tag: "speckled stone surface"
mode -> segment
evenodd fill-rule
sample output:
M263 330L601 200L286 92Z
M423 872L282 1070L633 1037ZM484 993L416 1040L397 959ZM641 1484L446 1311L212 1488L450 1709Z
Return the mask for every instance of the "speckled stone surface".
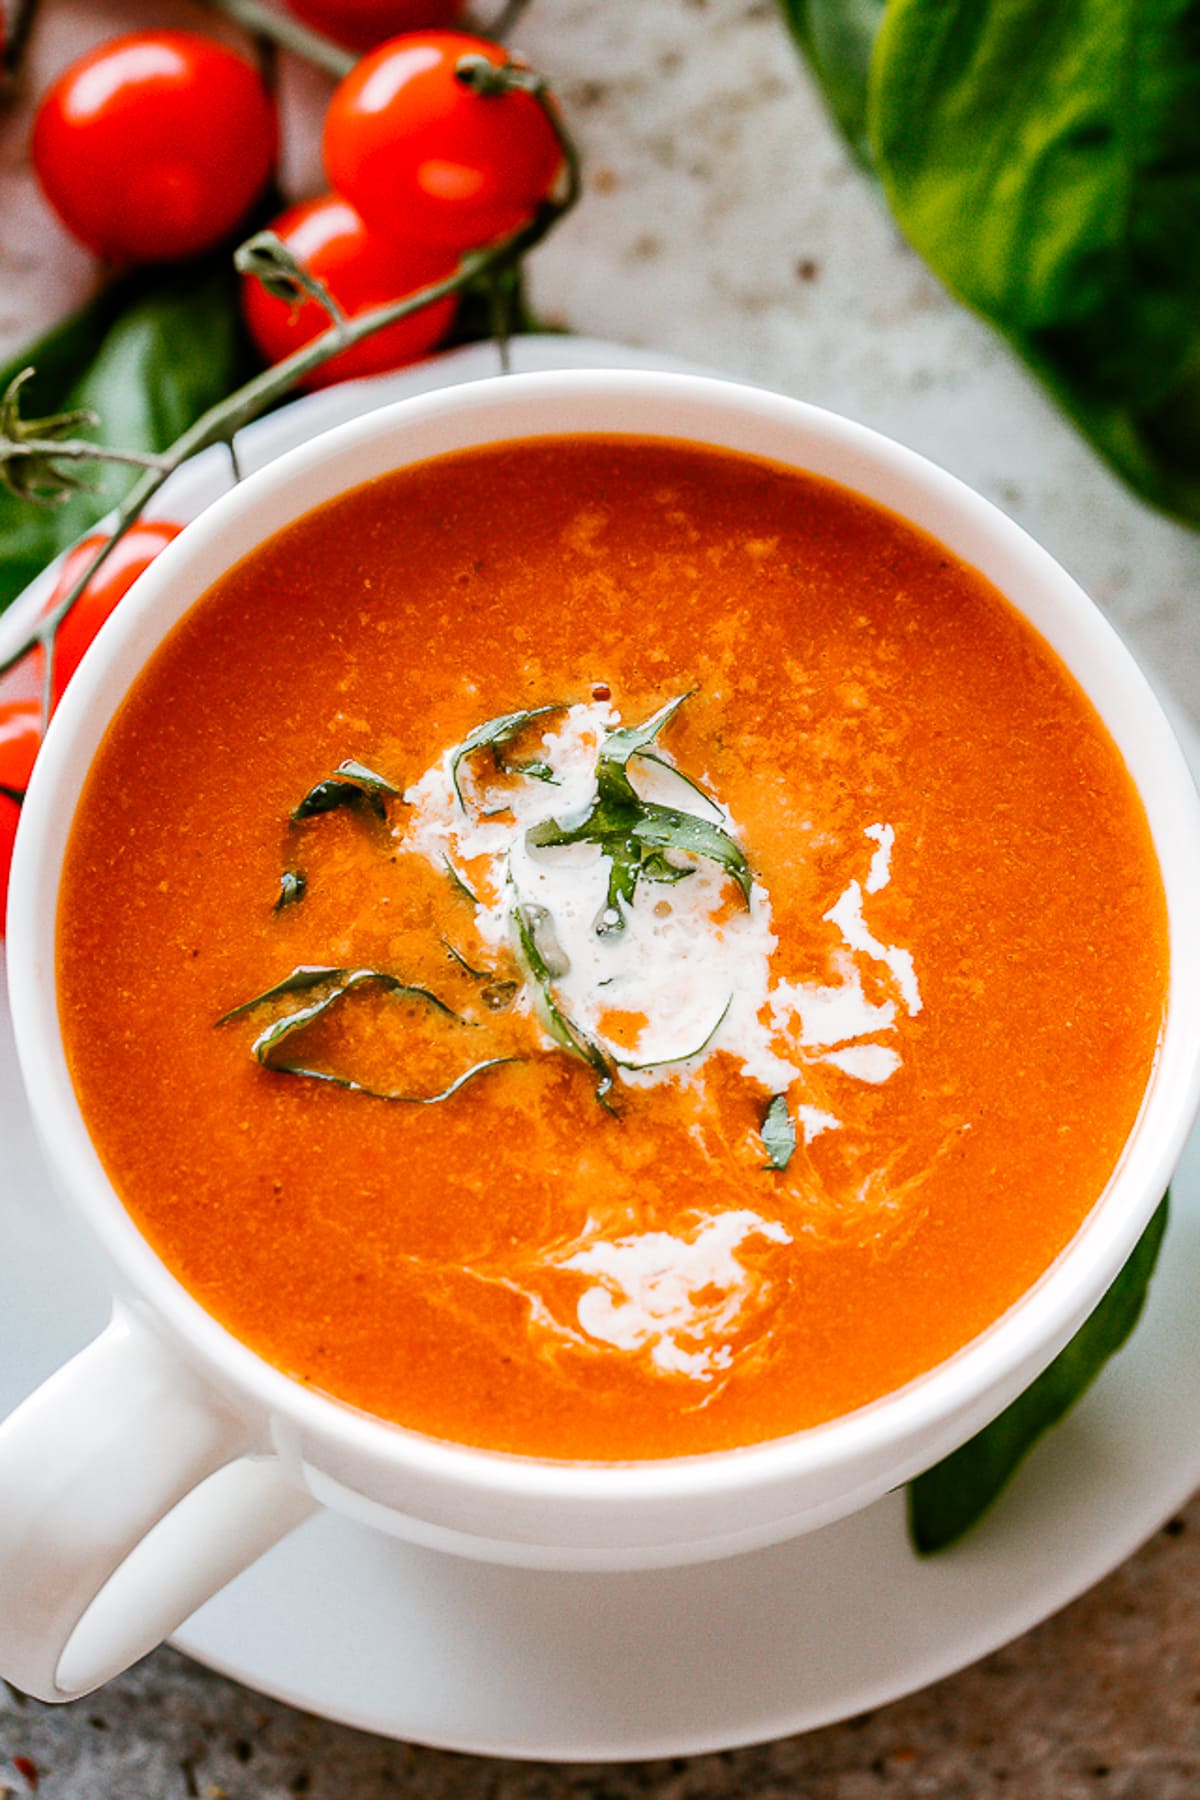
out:
M535 301L544 315L583 332L663 349L817 401L888 431L961 475L1026 525L1089 589L1184 708L1200 719L1200 539L1145 510L1104 470L987 329L948 298L904 245L831 132L769 0L534 0L519 33L522 45L555 79L588 158L589 194L532 270ZM288 1800L360 1800L395 1794L430 1800L716 1800L726 1796L850 1800L893 1794L953 1800L1182 1800L1200 1793L1200 1503L1083 1599L1008 1648L934 1688L869 1716L764 1747L674 1761L597 1768L505 1763L397 1745L303 1716L162 1651L94 1698L53 1710L0 1690L0 1800L37 1790L49 1800ZM88 290L92 266L43 213L26 167L27 116L16 112L0 124L0 354L5 354ZM160 19L212 28L208 14L182 0L46 0L30 76L34 91L76 50L111 32ZM319 186L316 134L323 83L285 65L290 134L285 177L296 194Z
M502 1762L400 1745L307 1717L206 1672L165 1649L94 1697L57 1710L0 1695L0 1778L23 1800L29 1785L6 1758L27 1758L40 1775L39 1800L396 1800L772 1800L887 1800L1194 1800L1200 1785L1200 1504L1195 1504L1124 1567L1079 1602L1007 1649L911 1699L814 1733L716 1755L609 1766Z

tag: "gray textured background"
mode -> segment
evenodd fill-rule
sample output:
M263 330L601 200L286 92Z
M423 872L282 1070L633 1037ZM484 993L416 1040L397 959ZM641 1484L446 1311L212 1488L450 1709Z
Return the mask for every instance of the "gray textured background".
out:
M985 327L953 304L906 249L832 135L769 0L535 0L519 35L523 46L555 79L588 156L589 196L536 262L532 287L542 313L583 332L659 348L762 381L876 425L941 461L1020 519L1085 585L1197 719L1199 539L1142 509L1098 464ZM1129 1563L1074 1606L1001 1653L924 1693L859 1720L763 1748L691 1759L598 1769L498 1763L395 1745L293 1713L163 1651L96 1697L56 1711L0 1692L0 1800L30 1792L29 1758L46 1800L287 1800L359 1800L392 1794L470 1800L715 1800L726 1795L851 1800L891 1794L974 1800L1178 1800L1200 1793L1200 1507L1194 1505ZM24 153L28 119L17 113L0 122L0 355L86 292L92 267L48 219L33 193ZM208 27L208 15L183 0L47 0L31 72L33 90L87 41L155 19ZM285 67L290 127L287 178L297 194L319 186L315 140L323 84Z

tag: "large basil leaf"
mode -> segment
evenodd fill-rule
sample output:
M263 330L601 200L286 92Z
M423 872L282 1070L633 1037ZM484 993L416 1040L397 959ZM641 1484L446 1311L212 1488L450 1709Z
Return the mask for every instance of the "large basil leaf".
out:
M994 321L1049 384L1102 452L1148 499L1200 523L1200 3L1196 0L930 0L889 0L871 66L868 123L878 172L901 229L951 289Z
M869 166L872 156L867 138L867 103L868 73L873 47L886 0L782 0L784 11L821 84L836 119L856 155Z
M1169 1196L1162 1201L1119 1276L1090 1317L1047 1369L999 1416L963 1446L908 1485L908 1515L911 1540L918 1553L930 1554L952 1545L971 1528L1001 1492L1038 1439L1065 1416L1131 1334L1141 1315L1168 1219Z
M1192 523L1200 523L1200 150L1200 0L903 0L792 0L780 1L852 147L877 172L900 227L948 287L996 324L1106 459L1144 498Z
M0 373L0 392L19 371L32 365L38 372L22 394L22 410L26 417L89 406L102 419L99 429L78 433L118 447L162 451L198 416L253 372L241 333L237 304L237 277L227 250L201 264L133 276L104 289L79 311L18 354ZM54 558L118 502L137 475L134 470L106 464L97 468L95 491L80 492L58 507L36 506L0 489L0 611Z

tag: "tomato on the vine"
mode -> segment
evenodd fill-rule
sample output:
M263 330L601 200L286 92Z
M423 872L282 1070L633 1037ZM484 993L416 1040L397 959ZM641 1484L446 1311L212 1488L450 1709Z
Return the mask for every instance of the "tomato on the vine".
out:
M0 936L3 936L5 901L16 832L20 814L20 797L27 787L41 741L41 706L36 698L0 698Z
M479 56L500 67L510 60L504 49L489 40L457 32L429 32L397 37L363 58L335 89L326 118L322 144L330 184L347 198L371 226L386 234L421 237L461 249L485 244L520 227L552 190L562 166L562 153L553 127L536 98L526 92L479 93L457 76L462 57Z
M353 49L368 50L397 34L452 25L462 11L464 0L286 0L289 10L309 25Z
M420 241L385 238L370 229L351 205L339 195L331 194L297 205L273 221L272 230L308 271L323 283L348 317L404 296L453 272L459 258L454 250ZM456 307L455 296L428 305L337 355L310 374L301 385L314 389L343 379L388 371L427 354L448 330ZM243 305L248 327L265 359L277 362L329 328L329 314L313 299L295 303L273 296L257 279L247 276L243 287Z
M57 629L51 687L51 708L56 706L98 630L146 567L183 527L167 520L139 520L130 528L86 587ZM30 779L42 737L42 685L44 670L42 655L36 648L0 679L0 937L3 933L4 904L22 796ZM77 544L63 561L57 584L41 611L46 615L69 591L106 540L104 534L94 534Z
M190 256L218 243L237 226L270 177L275 160L277 132L274 104L258 72L243 58L219 43L192 32L149 29L108 40L70 65L42 99L33 128L32 161L47 197L73 234L103 257L119 262L158 261Z
M56 705L98 631L131 586L165 546L183 529L181 525L167 520L145 519L137 521L123 536L89 582L56 631L51 690L52 707ZM42 612L49 612L69 591L107 539L102 532L83 539L64 559L57 583Z

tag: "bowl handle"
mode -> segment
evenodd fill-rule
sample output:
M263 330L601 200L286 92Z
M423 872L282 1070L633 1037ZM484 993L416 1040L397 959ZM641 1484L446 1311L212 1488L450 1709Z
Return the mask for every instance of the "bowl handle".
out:
M119 1308L106 1331L27 1399L0 1427L0 1673L33 1697L52 1702L78 1698L120 1672L154 1647L207 1599L313 1511L316 1503L284 1477L274 1456L258 1453L253 1430L168 1348Z

